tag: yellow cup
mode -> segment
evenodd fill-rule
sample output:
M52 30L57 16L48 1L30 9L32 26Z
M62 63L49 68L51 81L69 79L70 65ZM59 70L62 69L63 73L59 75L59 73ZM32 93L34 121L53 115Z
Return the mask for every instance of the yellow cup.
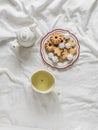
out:
M53 90L55 82L55 79L53 75L49 72L45 70L40 70L36 72L32 75L31 80L33 90L35 90L37 92L45 94L51 92Z

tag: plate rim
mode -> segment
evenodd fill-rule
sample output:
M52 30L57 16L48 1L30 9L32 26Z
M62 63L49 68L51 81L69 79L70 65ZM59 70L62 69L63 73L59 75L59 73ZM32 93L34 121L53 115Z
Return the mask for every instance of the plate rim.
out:
M59 29L55 29L51 31L50 31L41 39L40 46L40 53L42 58L45 63L53 68L60 69L65 69L71 66L76 62L80 55L80 48L79 41L76 35L69 31L70 30L63 29L57 28ZM50 34L56 31L64 31L70 33L72 35L73 35L77 42L78 48L78 53L76 59L72 61L73 62L68 65L64 67L65 66L61 67L52 65L46 61L44 57L43 58L42 49L42 44L44 39Z

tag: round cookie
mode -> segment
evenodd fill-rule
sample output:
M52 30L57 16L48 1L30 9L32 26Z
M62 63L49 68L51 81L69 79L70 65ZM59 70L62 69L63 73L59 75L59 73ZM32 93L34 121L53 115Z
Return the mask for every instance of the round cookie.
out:
M62 34L60 37L61 42L60 40L61 43L66 43L66 40L64 36Z
M78 51L74 48L70 48L69 51L70 54L75 55L77 52Z
M52 42L50 40L45 43L45 48L47 52L53 52L54 47Z
M58 45L61 41L61 37L60 39L61 35L58 33L53 33L50 38L51 42L55 45Z

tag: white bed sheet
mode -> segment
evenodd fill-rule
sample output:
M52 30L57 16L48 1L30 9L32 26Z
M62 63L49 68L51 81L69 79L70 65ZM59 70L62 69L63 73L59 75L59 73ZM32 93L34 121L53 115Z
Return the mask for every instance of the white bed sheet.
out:
M35 128L46 128L49 130L98 130L98 0L35 0L0 0L0 129L5 128L11 129L11 127L17 126L17 129L28 128L26 129ZM78 60L72 67L67 69L63 71L59 71L50 67L43 63L42 59L40 55L40 41L42 37L49 31L56 28L68 29L74 33L78 37L81 49L80 56ZM46 95L40 95L32 91L30 82L30 78L33 72L39 69L44 69L48 70L54 74L56 78L55 90L51 93ZM13 48L11 43L15 40L16 32L23 27L28 27L32 25L34 21L37 25L37 38L34 46L30 48L25 48L19 47Z

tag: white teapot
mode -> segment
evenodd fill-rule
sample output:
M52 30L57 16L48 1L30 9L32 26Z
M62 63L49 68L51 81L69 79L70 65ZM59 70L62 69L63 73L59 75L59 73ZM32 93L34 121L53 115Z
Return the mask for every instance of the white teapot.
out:
M30 47L34 44L36 36L35 34L36 30L35 31L36 25L34 24L33 23L32 27L29 28L25 27L27 28L23 28L16 33L17 43L18 41L19 45L23 46L24 47Z

